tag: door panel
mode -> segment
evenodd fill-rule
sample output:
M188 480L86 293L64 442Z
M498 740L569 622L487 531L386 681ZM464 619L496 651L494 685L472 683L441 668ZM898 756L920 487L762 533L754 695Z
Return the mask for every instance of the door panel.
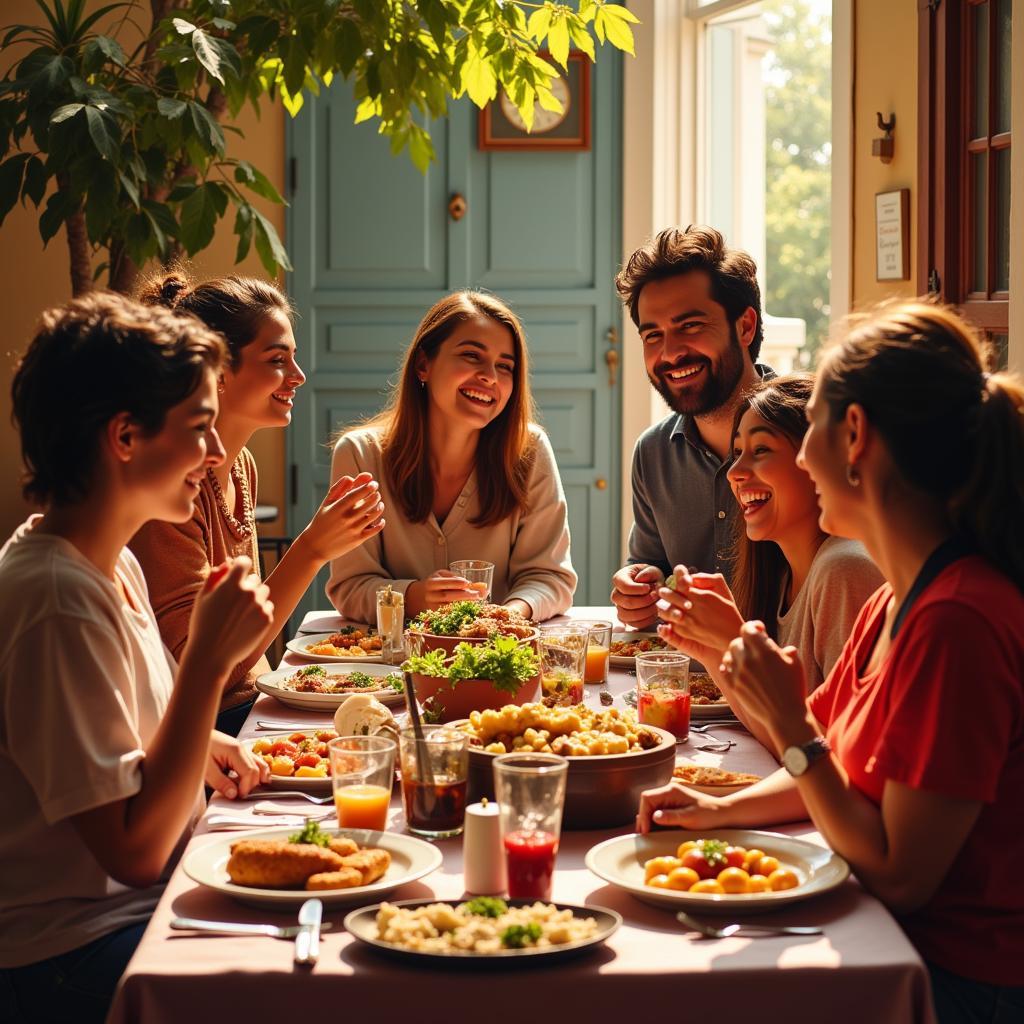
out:
M619 407L604 359L609 331L621 323L613 282L619 255L620 65L617 56L605 54L593 71L592 112L595 146L590 152L493 152L476 148L476 110L467 100L451 104L449 119L430 126L439 159L422 177L404 155L396 158L372 125L351 125L354 108L348 87L340 81L308 102L289 128L289 153L296 161L296 186L287 227L295 268L290 287L300 314L295 332L308 383L298 393L289 441L297 486L290 522L293 535L308 521L330 483L330 436L380 410L406 347L426 309L450 290L483 286L501 296L523 319L529 340L532 385L540 419L550 437L568 499L573 561L581 580L575 603L605 603L611 574L618 566ZM465 196L469 209L462 221L450 221L446 205L454 192ZM324 607L323 573L302 608Z

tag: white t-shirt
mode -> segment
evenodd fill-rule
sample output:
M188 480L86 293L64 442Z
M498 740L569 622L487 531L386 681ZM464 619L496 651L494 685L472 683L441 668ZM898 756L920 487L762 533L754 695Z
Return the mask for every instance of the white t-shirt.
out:
M69 951L110 932L149 918L163 885L134 890L115 881L101 867L68 819L72 815L135 795L142 787L142 759L170 699L175 665L162 642L139 563L126 547L120 554L115 571L135 607L127 606L112 583L68 541L31 530L40 517L31 517L0 550L0 782L0 967L21 966Z

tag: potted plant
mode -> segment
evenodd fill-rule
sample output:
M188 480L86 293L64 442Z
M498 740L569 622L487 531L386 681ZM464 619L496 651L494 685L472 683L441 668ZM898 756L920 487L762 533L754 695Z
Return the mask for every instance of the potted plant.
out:
M460 644L483 645L496 636L509 636L518 641L531 643L535 648L539 632L531 621L500 606L469 600L448 603L436 609L423 611L409 622L406 633L407 649L415 656L439 649L447 655L452 655ZM478 636L460 635L460 630L479 625Z
M472 710L498 709L508 704L522 704L536 698L540 682L540 664L538 655L531 643L511 636L495 636L477 643L459 643L452 654L440 649L412 655L402 666L403 670L411 673L419 702L428 705L438 721L446 722L467 717Z

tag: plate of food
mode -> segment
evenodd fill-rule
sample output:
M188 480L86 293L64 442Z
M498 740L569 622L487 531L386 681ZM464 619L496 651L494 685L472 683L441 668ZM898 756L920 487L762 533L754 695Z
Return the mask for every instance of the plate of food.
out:
M319 664L279 670L261 675L256 682L257 689L286 705L301 710L333 711L353 694L367 694L386 704L401 703L404 699L404 686L401 673L396 667L373 663L330 667Z
M691 789L713 796L723 796L744 789L761 780L760 776L747 773L734 772L715 766L700 765L688 762L676 763L673 773L673 779Z
M697 719L734 717L731 707L719 688L708 673L701 671L693 671L692 663L689 677L691 718Z
M713 832L657 831L647 835L631 834L610 839L591 848L586 855L585 865L597 876L648 903L679 910L733 914L768 911L825 893L844 883L850 872L847 863L828 848L800 839L770 832L717 828Z
M635 668L635 654L650 651L657 651L670 649L668 644L655 632L631 631L613 631L609 653L609 661L612 666L623 668Z
M350 661L382 662L382 641L376 630L368 626L348 625L335 632L302 634L289 641L286 645L287 650L301 657L328 663Z
M441 850L419 839L401 833L351 829L323 829L311 821L300 832L279 828L226 836L188 851L183 861L184 872L195 882L247 904L281 909L296 908L313 895L328 905L361 902L382 898L402 885L420 879L442 865Z
M618 913L599 907L547 903L539 900L479 897L463 902L446 903L422 899L384 903L349 912L343 925L355 939L389 955L433 964L444 963L453 966L490 968L522 965L540 960L547 961L579 955L605 942L621 925L622 919Z
M292 789L311 792L329 792L331 788L331 776L327 745L330 740L337 737L338 733L332 729L310 729L310 730L271 734L243 742L254 755L262 758L270 768L271 778L268 784L271 789Z

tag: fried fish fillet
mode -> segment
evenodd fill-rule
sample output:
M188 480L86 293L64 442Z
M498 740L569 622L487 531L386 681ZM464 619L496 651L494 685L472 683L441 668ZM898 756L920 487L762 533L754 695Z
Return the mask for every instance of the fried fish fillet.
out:
M240 840L232 845L227 870L231 881L238 885L266 888L284 888L302 886L311 875L336 870L343 866L341 856L331 850L309 844L297 844L276 840Z
M390 864L391 857L388 851L376 848L368 848L342 858L342 865L347 868L353 868L360 872L363 885L369 885L384 875Z
M312 875L306 881L305 886L306 890L319 890L353 888L363 885L361 872L355 868L344 867L335 871L323 872Z
M359 849L358 844L350 838L341 836L337 836L329 840L328 848L333 852L343 857L356 853Z

